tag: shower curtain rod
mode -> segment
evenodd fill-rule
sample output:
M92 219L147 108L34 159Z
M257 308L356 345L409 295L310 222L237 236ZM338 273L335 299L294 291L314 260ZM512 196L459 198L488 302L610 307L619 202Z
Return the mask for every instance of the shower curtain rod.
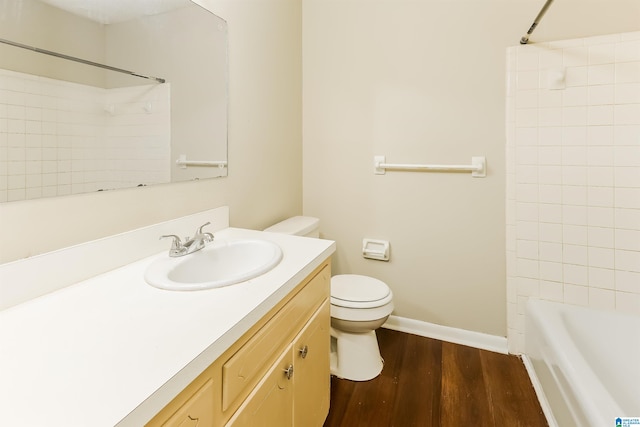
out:
M47 50L0 38L0 43L1 43L28 50L76 62L101 68L122 73L155 81L159 83L165 83L166 79L141 74L127 70L79 58Z
M546 2L536 17L533 23L527 32L520 40L520 44L527 44L529 40L529 36L531 35L550 6L553 1L554 0L547 0Z

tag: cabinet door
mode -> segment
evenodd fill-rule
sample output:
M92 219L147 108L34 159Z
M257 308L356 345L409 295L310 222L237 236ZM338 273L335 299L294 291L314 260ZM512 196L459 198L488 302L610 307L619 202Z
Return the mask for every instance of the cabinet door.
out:
M293 368L292 347L290 344L271 368L225 426L230 427L242 427L246 426L259 427L292 427L293 377Z
M161 425L164 427L214 427L213 402L214 398L213 381L209 380L167 420Z
M325 301L295 340L293 349L295 374L294 379L295 392L294 399L294 427L317 427L322 426L328 413L330 400L330 307L329 302Z

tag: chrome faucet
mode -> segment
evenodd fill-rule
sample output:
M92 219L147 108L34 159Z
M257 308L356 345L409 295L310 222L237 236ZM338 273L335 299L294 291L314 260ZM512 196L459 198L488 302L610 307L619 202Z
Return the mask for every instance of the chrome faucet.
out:
M214 235L209 232L203 232L204 227L211 223L207 222L198 228L198 229L192 238L186 237L184 244L179 236L171 234L172 235L164 235L160 237L160 239L167 238L174 238L169 252L169 257L178 257L190 254L198 251L205 247L207 243L214 241Z

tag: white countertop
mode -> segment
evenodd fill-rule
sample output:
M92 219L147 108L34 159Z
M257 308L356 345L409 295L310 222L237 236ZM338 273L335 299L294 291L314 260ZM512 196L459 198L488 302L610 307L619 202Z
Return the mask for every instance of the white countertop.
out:
M246 282L228 287L201 291L183 292L160 290L146 284L142 276L148 264L166 252L149 257L0 312L0 425L53 427L58 426L141 426L166 404L335 250L335 242L248 230L228 228L215 233L216 239L261 238L277 242L285 253L280 264L268 273Z

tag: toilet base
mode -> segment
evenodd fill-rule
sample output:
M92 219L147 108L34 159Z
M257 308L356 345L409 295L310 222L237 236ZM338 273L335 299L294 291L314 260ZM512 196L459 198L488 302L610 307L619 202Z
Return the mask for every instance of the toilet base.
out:
M339 378L355 381L367 381L376 377L381 373L383 366L383 360L380 353L376 335L374 330L362 333L355 333L340 331L332 327L331 330L331 374Z

